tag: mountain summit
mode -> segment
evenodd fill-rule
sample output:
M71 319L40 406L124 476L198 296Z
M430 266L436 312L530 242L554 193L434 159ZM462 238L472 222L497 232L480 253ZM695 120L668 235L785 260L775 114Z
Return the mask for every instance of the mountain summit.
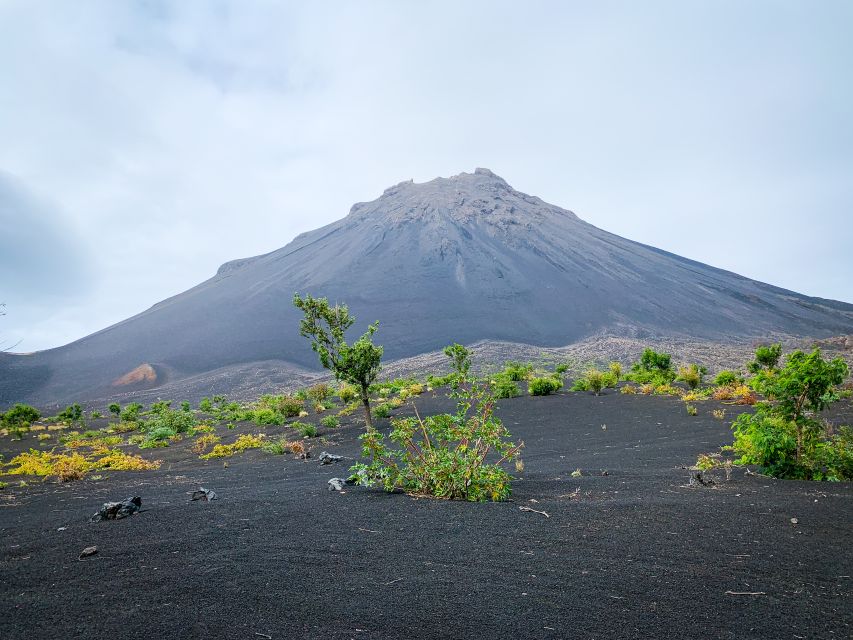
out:
M777 333L819 337L853 332L853 304L808 297L759 282L610 234L579 219L574 213L518 191L487 168L422 183L400 182L371 202L356 204L342 220L299 236L278 251L224 264L213 278L138 315L64 347L25 356L6 354L0 360L0 405L22 400L61 401L107 394L125 379L148 387L237 364L276 360L301 368L317 368L316 357L298 331L299 312L291 304L294 291L346 302L358 320L355 331L378 319L381 325L377 338L389 360L432 351L452 341L467 343L487 339L560 347L596 333L675 335L706 339L741 339Z

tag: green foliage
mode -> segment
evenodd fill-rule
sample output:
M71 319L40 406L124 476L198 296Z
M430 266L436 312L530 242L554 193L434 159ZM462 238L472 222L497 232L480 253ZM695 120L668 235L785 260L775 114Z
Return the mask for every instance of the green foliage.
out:
M546 396L559 390L562 386L562 381L559 380L553 377L545 377L541 378L534 378L530 380L528 387L530 395L535 396Z
M82 407L77 403L68 406L59 413L57 414L56 419L67 424L72 424L82 422L83 416L83 412Z
M203 397L200 401L198 407L199 411L209 414L213 412L213 404L209 397Z
M358 393L356 389L351 385L342 382L338 390L338 396L344 404L349 404L358 397Z
M271 395L264 395L259 399L257 404L260 409L268 409L280 415L282 420L273 424L283 424L284 420L290 418L297 417L304 408L304 402L292 396L286 395L277 396Z
M147 448L168 445L168 440L175 438L180 434L191 432L198 422L194 414L190 411L174 410L169 407L169 403L155 403L152 407L152 411L149 418L143 422L142 427L147 436L144 442L140 444L140 448Z
M459 343L454 343L444 348L443 352L451 361L454 370L459 377L466 377L470 369L471 361L471 355L469 350Z
M326 428L336 428L340 426L340 420L335 416L325 416L321 421L321 425Z
M318 435L318 431L315 425L308 423L298 422L294 422L291 426L295 428L299 434L303 437L315 437Z
M759 465L767 473L776 477L812 480L853 480L853 439L849 428L843 426L838 434L813 417L837 398L834 388L844 380L848 372L847 364L839 358L829 361L823 359L818 348L811 353L796 351L788 356L784 367L774 373L767 373L773 366L771 360L775 352L766 358L758 375L764 377L764 386L770 396L776 398L775 404L763 403L758 406L755 414L741 414L733 424L734 436L733 450L739 456L736 463Z
M447 386L452 384L457 381L457 373L451 373L444 376L435 376L431 374L427 376L427 382L431 387L435 388Z
M528 379L533 370L533 366L528 363L524 364L513 361L508 361L505 365L504 374L512 381L516 382Z
M134 422L138 421L143 407L141 404L135 402L129 404L121 411L120 416L121 420L125 422Z
M714 384L719 387L736 386L734 385L742 384L743 380L741 376L736 372L731 370L722 370L714 377Z
M670 383L675 379L676 375L671 362L671 355L666 353L660 353L656 352L650 348L646 348L643 353L639 361L634 363L631 368L631 373L624 377L627 379L642 384L653 384L657 385Z
M617 361L612 361L609 365L609 373L615 377L616 383L620 380L622 376L622 364Z
M561 376L567 372L570 366L564 363L563 363L558 365L557 365L555 369L555 373L561 375Z
M322 403L332 396L332 389L327 383L317 383L309 388L306 393L309 399L316 403Z
M13 407L6 412L2 417L2 424L11 428L25 426L29 427L34 422L40 419L41 415L38 410L31 406L17 402Z
M678 380L683 382L687 385L689 389L694 390L698 388L702 382L703 378L707 373L707 369L705 367L694 364L690 364L679 368L678 373Z
M90 418L93 419L100 419L104 417L102 413L100 411L96 410L92 410L90 413Z
M584 392L589 391L588 383L585 377L582 377L575 380L570 388L571 391L580 392Z
M295 293L293 300L294 305L303 311L305 317L300 321L300 334L310 339L312 348L318 355L322 366L332 372L337 380L355 385L360 391L361 399L364 405L367 425L371 429L372 423L368 390L380 372L383 348L373 344L372 337L378 328L378 322L369 326L367 331L351 345L347 344L345 337L345 331L351 327L355 320L350 314L346 305L330 306L327 298L314 298L307 294L304 299Z
M390 404L386 403L382 403L375 407L374 414L377 418L387 418L390 414L392 408Z
M181 404L181 410L185 412L188 412L192 410L191 407L190 403L187 401L182 401Z
M604 387L609 388L615 388L619 380L618 376L612 371L608 371L603 373L603 381Z
M378 484L388 491L401 490L416 494L456 500L479 501L503 501L511 495L511 475L501 466L515 459L520 467L518 457L523 444L516 445L508 440L510 435L499 419L493 415L494 401L487 387L473 384L454 394L458 398L457 413L431 416L424 419L406 418L393 420L390 440L399 446L391 449L380 432L372 430L361 436L363 456L371 459L370 464L356 464L351 468L358 483L370 486ZM491 451L497 460L487 464L486 459Z
M501 374L494 377L493 379L492 392L495 399L504 399L519 396L521 392L516 382L513 381L506 376Z
M595 393L596 396L600 395L601 391L605 386L605 374L599 370L595 369L591 369L586 372L584 376L584 380L586 389Z
M108 410L112 415L118 419L120 418L121 410L121 404L114 402L108 405Z
M685 403L685 408L688 415L692 416L696 416L698 413L697 407L694 405L687 403L686 405Z
M762 371L774 371L778 368L778 364L782 354L782 349L781 344L773 344L768 346L759 346L756 350L754 360L747 364L747 368L750 373L756 374Z
M282 425L286 422L284 416L280 413L268 407L260 407L251 412L253 421L259 426L270 425Z

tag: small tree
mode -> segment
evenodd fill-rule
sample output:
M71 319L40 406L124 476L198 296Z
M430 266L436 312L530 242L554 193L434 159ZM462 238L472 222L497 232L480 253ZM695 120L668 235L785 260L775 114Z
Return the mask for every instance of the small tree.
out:
M331 306L326 298L314 298L308 294L303 298L294 293L293 304L305 314L300 324L300 334L311 340L311 347L318 355L323 367L331 371L337 380L355 385L359 391L365 410L366 421L368 430L374 430L369 398L369 388L380 372L383 348L373 344L372 337L378 328L378 322L369 326L367 331L352 345L348 345L345 339L345 333L355 322L346 305Z
M120 419L121 407L119 403L113 402L108 407L109 412L115 416L117 420Z
M707 373L707 369L703 366L699 366L695 364L691 364L687 366L680 367L678 373L678 379L686 384L690 390L694 390L698 388L702 382L703 378Z
M460 379L464 379L466 377L471 365L470 351L466 349L462 344L454 343L446 347L443 351L451 360L454 369Z
M780 343L767 346L759 346L756 350L754 360L746 365L750 373L756 374L762 371L775 371L778 367L779 362L782 354L782 348Z

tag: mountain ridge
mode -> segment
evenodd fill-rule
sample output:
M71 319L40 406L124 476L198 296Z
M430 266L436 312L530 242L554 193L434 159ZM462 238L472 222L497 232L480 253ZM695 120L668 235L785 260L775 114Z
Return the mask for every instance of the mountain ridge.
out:
M240 363L273 361L291 362L295 370L317 370L316 357L298 332L299 312L290 304L294 291L346 302L359 321L352 331L380 319L377 341L385 345L387 359L399 359L433 351L451 341L467 343L488 340L556 347L568 345L604 330L627 333L639 329L651 335L691 337L704 340L744 339L774 334L821 337L853 333L853 304L805 296L614 235L585 222L570 211L516 190L489 169L479 169L418 184L408 180L388 188L375 200L354 204L344 218L300 235L276 251L223 263L212 277L125 320L68 345L32 355L0 357L0 404L35 398L83 398L108 393L112 382L145 363L168 373L172 381Z

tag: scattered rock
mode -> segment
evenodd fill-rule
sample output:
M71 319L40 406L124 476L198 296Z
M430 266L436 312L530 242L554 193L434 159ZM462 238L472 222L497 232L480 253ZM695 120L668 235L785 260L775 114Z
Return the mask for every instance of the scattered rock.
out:
M207 489L203 487L200 487L199 490L193 492L191 498L192 501L200 500L209 502L213 500L218 499L218 495L212 490Z
M141 507L141 497L132 497L119 502L110 502L104 503L101 509L91 517L91 521L95 522L103 520L120 519L131 516L139 511Z
M318 459L320 465L326 465L338 462L342 460L342 456L330 454L324 450L320 455Z
M699 486L708 487L713 486L717 483L711 477L705 478L702 471L696 471L690 475L689 486Z
M609 476L609 472L605 469L603 471L602 469L600 475L603 476Z
M328 491L343 491L346 481L340 478L333 478L328 481Z
M82 550L79 556L80 561L81 560L87 557L94 555L98 552L98 546L91 546Z
M799 522L797 518L795 517L790 519L791 524L796 526L798 523Z

